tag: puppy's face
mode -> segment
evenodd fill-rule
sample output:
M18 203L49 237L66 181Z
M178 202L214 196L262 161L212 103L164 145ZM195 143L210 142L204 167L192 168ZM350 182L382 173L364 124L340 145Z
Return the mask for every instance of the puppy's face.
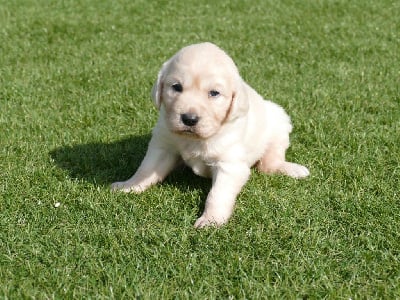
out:
M211 44L206 43L191 46L184 48L164 64L156 84L153 90L153 96L156 106L164 108L166 125L172 132L191 137L205 139L217 133L222 125L233 117L240 108L239 102L245 102L238 97L242 83L236 67L233 62L222 50Z

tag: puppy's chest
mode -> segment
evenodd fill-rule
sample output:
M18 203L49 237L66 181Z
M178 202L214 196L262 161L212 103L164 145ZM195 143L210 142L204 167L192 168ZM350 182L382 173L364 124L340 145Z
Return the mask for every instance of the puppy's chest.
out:
M203 147L199 144L194 145L185 145L187 146L180 149L180 154L182 158L187 165L191 167L194 173L200 176L207 177L212 177L212 166L217 162L217 157L216 153L213 153Z

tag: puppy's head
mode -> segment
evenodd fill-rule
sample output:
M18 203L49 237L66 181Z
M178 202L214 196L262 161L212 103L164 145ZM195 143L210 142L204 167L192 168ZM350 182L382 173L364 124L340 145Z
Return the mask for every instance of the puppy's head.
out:
M182 49L166 62L162 66L152 90L152 95L155 106L162 111L169 129L175 133L203 139L210 137L216 133L226 122L230 122L246 114L248 110L248 101L243 82L233 61L223 50L210 43L203 43L189 46Z

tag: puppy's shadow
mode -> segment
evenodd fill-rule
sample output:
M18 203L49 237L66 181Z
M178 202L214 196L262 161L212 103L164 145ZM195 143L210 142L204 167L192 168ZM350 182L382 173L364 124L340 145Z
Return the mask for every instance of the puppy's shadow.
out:
M118 141L111 143L106 143L98 142L59 147L50 152L51 157L58 167L66 171L71 178L81 179L96 185L109 186L112 182L125 180L132 176L139 166L145 155L150 138L150 134L139 136L134 136ZM202 197L204 197L210 188L211 182L208 180L194 175L189 168L179 167L168 176L163 184L171 185L176 187L184 193L191 189L199 189Z

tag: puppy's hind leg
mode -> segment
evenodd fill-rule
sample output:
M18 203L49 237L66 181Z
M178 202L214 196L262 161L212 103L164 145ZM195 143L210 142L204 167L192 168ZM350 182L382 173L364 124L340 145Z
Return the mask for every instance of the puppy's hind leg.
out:
M268 174L277 173L283 174L295 178L302 178L306 177L310 174L308 169L306 167L296 163L290 162L285 161L285 153L289 145L288 140L287 142L277 143L270 144L262 157L257 164L257 167L260 171Z

